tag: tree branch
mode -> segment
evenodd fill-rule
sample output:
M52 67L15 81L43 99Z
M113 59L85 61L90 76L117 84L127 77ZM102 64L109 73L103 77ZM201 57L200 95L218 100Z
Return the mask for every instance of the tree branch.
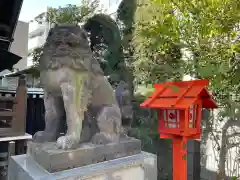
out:
M219 150L221 147L219 142L218 141L218 140L212 131L209 133L211 133L218 147Z

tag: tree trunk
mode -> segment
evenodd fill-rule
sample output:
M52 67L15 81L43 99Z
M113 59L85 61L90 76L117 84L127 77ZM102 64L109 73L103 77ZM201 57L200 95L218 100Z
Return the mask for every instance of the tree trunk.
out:
M226 157L227 151L227 134L226 136L227 129L225 129L227 128L223 129L222 133L222 137L220 150L219 157L219 162L218 169L217 180L224 180L226 175L225 168Z

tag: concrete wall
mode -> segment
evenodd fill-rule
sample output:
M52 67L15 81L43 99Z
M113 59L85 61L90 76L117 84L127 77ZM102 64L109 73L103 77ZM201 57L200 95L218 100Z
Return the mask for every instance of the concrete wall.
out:
M25 22L19 21L18 22L15 31L14 36L14 40L12 44L11 43L10 51L15 54L16 54L23 58L16 64L13 67L20 70L25 69L27 66L28 47L28 34L29 24Z

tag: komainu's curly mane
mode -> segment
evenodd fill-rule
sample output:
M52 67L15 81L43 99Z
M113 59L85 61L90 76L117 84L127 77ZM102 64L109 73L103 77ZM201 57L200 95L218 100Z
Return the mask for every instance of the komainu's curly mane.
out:
M64 25L56 26L50 30L45 44L43 50L43 54L40 58L40 66L41 70L53 69L57 69L61 68L66 67L80 71L90 71L90 72L103 75L103 72L99 64L92 54L86 32L77 25Z

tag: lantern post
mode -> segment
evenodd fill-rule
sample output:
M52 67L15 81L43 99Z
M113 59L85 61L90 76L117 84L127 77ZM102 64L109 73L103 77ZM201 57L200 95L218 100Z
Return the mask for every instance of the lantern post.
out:
M206 87L209 83L208 80L195 80L191 81L173 82L168 82L154 85L155 90L150 97L147 98L140 106L144 108L152 108L158 110L158 131L160 135L160 138L168 138L172 139L173 153L173 180L187 180L187 143L188 139L200 139L201 133L201 129L200 125L201 121L202 108L210 109L217 108L216 104L207 90Z

